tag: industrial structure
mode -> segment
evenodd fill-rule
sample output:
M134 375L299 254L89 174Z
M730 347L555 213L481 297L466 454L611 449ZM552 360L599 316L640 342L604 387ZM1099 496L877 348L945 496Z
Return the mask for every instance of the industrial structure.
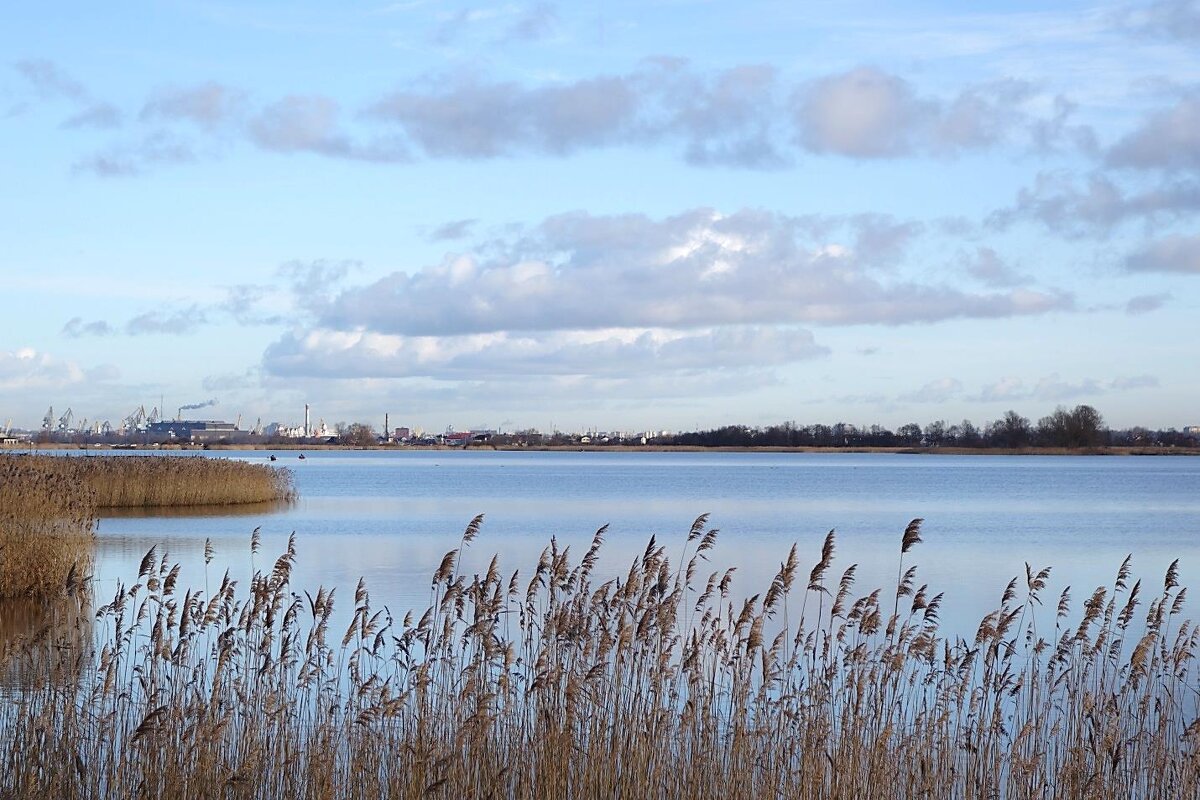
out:
M173 420L169 421L152 423L146 429L147 435L154 440L181 441L197 443L228 442L230 443L248 439L248 432L240 431L234 423L214 420Z

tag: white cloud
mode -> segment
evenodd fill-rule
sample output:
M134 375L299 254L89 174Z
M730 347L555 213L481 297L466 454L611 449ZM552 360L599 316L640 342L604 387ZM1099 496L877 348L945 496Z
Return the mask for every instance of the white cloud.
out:
M791 328L769 328L751 326L682 332L659 329L622 329L526 334L494 333L439 337L414 337L355 331L346 332L323 329L285 335L264 354L265 369L274 375L334 378L395 378L428 377L444 380L520 379L549 375L618 378L723 370L760 369L815 358L829 352L817 344L809 331Z
M1121 16L1121 22L1129 29L1136 32L1154 35L1169 39L1187 40L1200 40L1200 3L1195 0L1158 0L1145 5L1140 5L1125 11Z
M354 142L339 127L339 110L336 102L326 97L315 95L291 95L263 108L248 122L248 135L255 144L264 149L285 153L304 152L359 160L384 162L407 160L407 150L394 141L376 141L366 145Z
M463 73L413 80L344 115L337 98L304 92L256 103L247 91L215 82L159 89L147 99L136 118L155 131L79 160L79 169L102 175L132 175L154 166L191 160L197 152L216 152L239 139L263 150L378 162L406 162L422 156L435 159L490 159L528 155L560 157L597 148L673 146L688 164L774 170L794 161L796 143L804 151L867 158L895 157L913 154L952 155L960 151L992 147L1024 131L1027 146L1046 150L1079 132L1066 122L1075 107L1063 98L1036 114L1032 84L1008 79L972 84L944 97L924 97L905 79L869 66L785 86L772 65L749 63L706 73L681 59L651 58L627 72L539 82L498 81ZM112 125L120 121L117 108L97 104L67 120L69 125ZM75 90L64 77L42 69L32 71L45 90L61 95ZM183 123L189 134L205 137L183 148L190 155L166 154L159 141L179 141ZM548 20L545 10L534 7L528 20ZM75 101L88 102L80 86Z
M1146 314L1157 310L1163 307L1173 296L1169 293L1152 294L1140 295L1130 298L1125 307L1126 313L1133 315Z
M212 82L189 87L175 87L157 91L143 107L140 115L141 119L153 121L166 120L185 120L207 130L212 130L237 119L241 114L247 101L245 93L240 90Z
M979 394L975 399L985 402L1002 401L1027 398L1028 394L1024 383L1020 378L1008 376L982 388Z
M991 247L979 247L974 254L962 258L963 265L968 274L986 285L994 287L1010 287L1030 283L1031 277L1019 273L1009 265Z
M0 391L52 389L83 383L87 376L86 371L76 363L59 359L48 354L31 348L21 348L14 350L0 351Z
M64 325L61 333L72 338L79 338L87 336L109 336L115 334L116 330L107 322L102 320L84 321L82 317L75 316Z
M135 316L124 327L124 331L130 335L163 334L181 335L193 332L208 321L206 311L197 304L190 307L174 311L151 311Z
M798 218L747 209L727 216L709 209L696 209L658 221L641 215L595 216L580 212L551 217L521 236L495 244L495 255L453 255L437 265L411 273L396 272L369 285L344 291L318 313L320 327L428 337L488 332L655 327L683 328L751 324L900 324L960 318L989 318L1036 314L1073 307L1069 293L1018 288L1001 291L975 292L898 277L886 278L908 233L882 235L878 218L821 219ZM829 240L839 236L856 247Z
M862 158L896 156L912 151L914 131L923 125L936 111L931 102L919 100L912 88L906 81L876 69L863 67L846 73L814 81L797 100L796 115L800 141L804 147L815 152L829 152Z
M1151 113L1138 128L1117 142L1108 152L1107 160L1113 166L1147 169L1200 169L1200 93L1182 96L1174 106Z
M1125 263L1128 270L1135 272L1154 272L1192 274L1200 275L1200 235L1171 235L1155 241L1129 255Z
M983 386L978 394L967 399L982 402L1001 402L1025 400L1035 400L1045 402L1064 402L1070 400L1084 401L1110 393L1157 387L1158 379L1151 375L1121 376L1109 379L1083 378L1073 380L1063 379L1057 372L1030 383L1015 377L1005 377L992 384Z
M896 157L916 152L948 153L996 144L1025 117L1019 106L1032 92L1028 85L1019 81L1004 81L967 87L948 103L918 96L910 82L874 67L861 67L814 81L798 92L793 103L798 141L805 149L818 153L831 153L858 158Z
M14 67L19 74L26 79L40 97L47 99L62 98L79 103L86 102L89 95L84 85L51 61L43 59L26 59L16 62Z
M1055 173L1039 173L1031 187L1021 188L1013 206L994 212L987 220L992 228L1005 228L1020 220L1035 220L1052 232L1070 238L1105 236L1124 223L1137 220L1152 226L1191 215L1200 210L1200 183L1193 180L1170 179L1141 190L1125 190L1106 175L1092 174L1081 187L1073 177Z
M927 383L918 390L900 395L896 400L907 403L944 403L956 397L961 393L963 385L959 380L951 377L944 377Z
M121 125L122 115L119 109L110 103L101 102L90 105L63 121L61 127L70 129L77 128L97 128L102 129L115 128Z

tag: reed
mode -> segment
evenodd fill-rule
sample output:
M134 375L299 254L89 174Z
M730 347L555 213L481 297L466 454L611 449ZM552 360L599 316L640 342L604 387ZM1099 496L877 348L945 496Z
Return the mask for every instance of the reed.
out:
M0 455L0 600L19 596L51 599L76 591L91 570L95 518L98 510L109 508L131 509L242 505L287 502L295 498L291 471L224 459L158 456L134 457L93 456L79 457L22 455Z
M1132 581L1127 560L1112 586L1096 588L1074 612L1069 594L1043 599L1049 572L1032 568L1009 584L970 640L942 634L939 624L942 596L921 583L913 561L921 522L910 524L896 550L907 565L894 589L855 593L853 565L835 577L835 536L829 534L805 585L795 580L802 562L794 547L770 585L742 600L730 569L706 571L718 536L702 517L687 536L680 564L654 538L620 577L600 582L592 576L605 540L603 528L580 559L552 539L531 572L503 574L495 557L483 574L464 574L460 557L480 531L478 517L432 576L429 608L401 619L374 605L362 581L351 598L348 628L334 631L334 590L298 593L291 586L295 543L244 589L227 577L211 595L177 586L178 567L151 549L133 585L119 588L95 613L100 652L79 648L73 667L50 666L43 682L0 707L1 796L265 798L909 798L1181 798L1200 794L1195 658L1200 633L1180 616L1185 597L1173 563L1159 592ZM7 657L25 660L56 643L35 635Z
M91 489L61 472L47 471L27 457L0 457L0 600L11 598L49 597L77 591L91 573L94 526L94 495Z
M19 462L26 468L25 473L61 477L84 487L90 494L93 508L139 508L242 504L290 501L295 497L291 471L226 459L166 456L52 456L17 455L0 457L0 464Z

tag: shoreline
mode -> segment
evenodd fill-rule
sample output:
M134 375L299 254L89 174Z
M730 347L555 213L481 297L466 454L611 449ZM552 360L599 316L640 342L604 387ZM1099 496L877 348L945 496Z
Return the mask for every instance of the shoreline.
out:
M708 447L693 445L599 445L595 444L563 445L506 445L474 444L466 446L433 445L417 446L394 444L363 446L287 443L274 444L240 443L179 444L147 445L135 447L95 444L89 447L66 443L45 443L34 446L32 450L85 450L89 452L104 452L134 450L141 452L262 451L325 451L348 450L401 452L442 452L465 451L526 452L698 453L713 452L738 453L898 454L902 455L1035 456L1200 456L1200 448L1107 446L1088 448L1040 447L1008 448L931 447L769 447L735 446ZM28 446L4 446L0 452L18 453L29 450Z

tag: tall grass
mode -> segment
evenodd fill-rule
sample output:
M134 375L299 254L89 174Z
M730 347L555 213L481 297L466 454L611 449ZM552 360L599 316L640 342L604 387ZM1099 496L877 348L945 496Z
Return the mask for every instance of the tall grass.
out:
M23 457L0 457L0 599L55 596L77 590L91 572L94 525L94 494L90 488L62 472L44 470L34 459Z
M400 619L374 604L361 581L353 595L348 629L332 631L335 590L295 593L290 583L295 543L242 591L228 576L211 596L177 586L178 569L152 549L143 559L135 585L120 588L95 614L103 645L96 657L80 647L72 667L48 667L44 682L0 708L1 796L269 798L820 798L1167 798L1196 797L1200 788L1195 680L1196 628L1179 618L1184 599L1173 563L1159 592L1131 581L1128 559L1111 587L1097 587L1074 613L1069 593L1043 599L1049 571L1030 569L1006 587L971 639L945 635L938 626L942 597L920 583L916 566L903 566L895 588L854 594L854 565L836 575L832 532L806 576L794 546L762 593L736 601L733 567L704 574L718 536L701 517L687 536L680 564L654 538L620 578L596 583L593 577L605 534L602 528L581 559L552 540L530 573L503 574L495 557L482 575L461 572L462 551L480 531L477 517L433 575L429 609ZM920 541L920 520L906 529L897 553L908 561ZM33 636L12 658L26 658L58 643Z
M93 505L98 508L129 508L242 504L287 501L295 497L290 470L232 460L200 457L148 456L83 456L77 457L16 455L0 457L0 463L21 462L29 473L63 477L86 488L91 493Z
M0 600L15 597L53 598L76 591L91 571L95 515L100 508L133 509L289 502L295 497L291 471L236 461L198 457L74 457L17 455L0 455Z

